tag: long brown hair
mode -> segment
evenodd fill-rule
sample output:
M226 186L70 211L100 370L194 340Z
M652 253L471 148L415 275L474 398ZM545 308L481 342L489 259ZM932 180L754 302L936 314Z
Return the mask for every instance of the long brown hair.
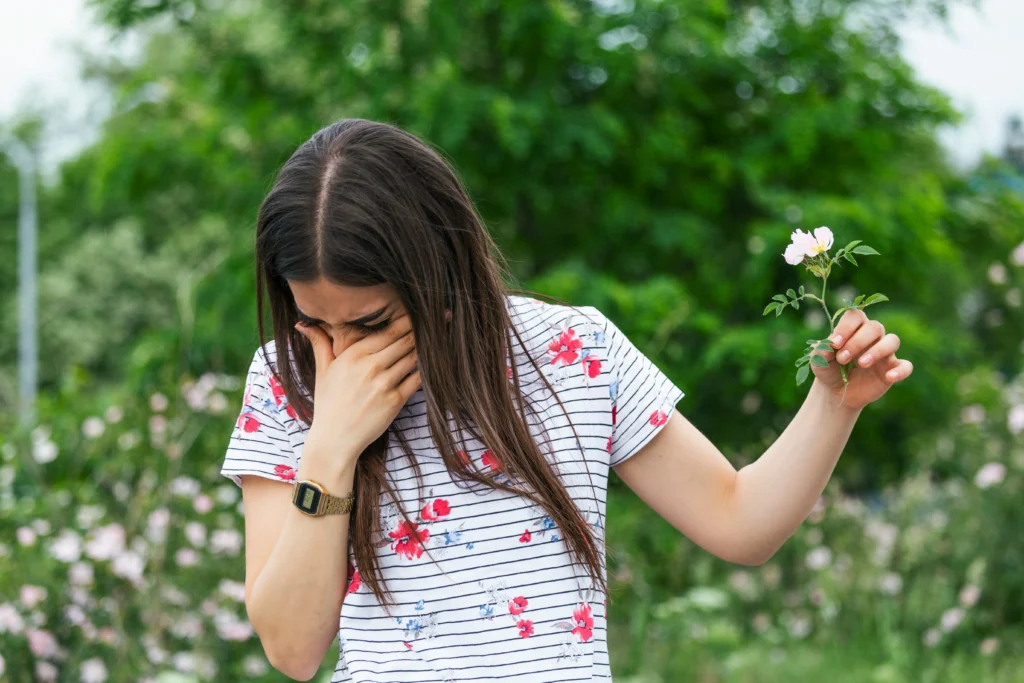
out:
M347 118L321 129L295 151L281 169L258 214L256 238L257 317L261 347L265 347L263 287L267 291L278 360L293 354L295 364L278 362L273 370L293 407L306 424L312 424L315 364L311 348L295 327L298 313L287 281L312 282L320 279L346 286L392 285L408 312L415 335L430 435L454 478L522 495L545 510L561 531L574 564L581 564L602 592L606 592L602 546L529 431L527 413L536 414L531 400L524 400L516 362L511 363L513 378L509 383L506 368L513 337L526 349L505 305L509 293L538 294L505 286L513 277L451 165L438 152L413 135L389 124ZM393 598L383 580L375 548L382 535L379 521L381 492L386 493L408 523L412 523L386 478L385 455L390 437L397 438L422 484L417 461L400 431L389 427L358 459L355 476L356 503L350 522L350 534L361 577L384 606ZM454 419L457 434L469 433L485 444L515 487L461 460L448 418ZM530 353L526 354L564 413L566 409Z

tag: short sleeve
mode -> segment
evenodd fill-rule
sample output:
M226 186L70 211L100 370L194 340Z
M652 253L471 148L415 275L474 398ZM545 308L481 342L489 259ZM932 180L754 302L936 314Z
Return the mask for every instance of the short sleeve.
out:
M285 482L294 480L297 467L297 458L289 436L287 425L291 422L290 410L280 385L271 373L261 347L256 352L247 373L241 409L232 431L222 467L220 472L241 487L241 475L250 474Z
M605 326L607 355L611 362L611 376L609 390L612 407L612 433L609 455L609 466L617 466L633 456L661 430L673 413L675 405L685 394L605 316L599 315Z

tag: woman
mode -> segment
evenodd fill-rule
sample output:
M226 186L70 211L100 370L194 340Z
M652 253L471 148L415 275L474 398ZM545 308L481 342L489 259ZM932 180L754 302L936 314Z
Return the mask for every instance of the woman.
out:
M456 176L441 157L416 137L388 125L350 118L326 127L299 148L285 164L259 211L256 246L258 309L262 315L264 287L269 298L274 340L262 339L248 372L244 402L221 472L242 487L245 511L247 612L273 667L295 679L311 679L337 634L342 648L332 681L609 681L603 529L609 467L663 518L708 551L733 562L754 565L766 561L802 522L820 495L862 407L911 374L911 363L894 358L900 340L859 311L847 312L837 327L834 344L861 361L845 393L837 363L814 369L816 380L792 424L759 460L737 472L709 441L673 407L684 394L597 309L550 303L505 289L507 270Z

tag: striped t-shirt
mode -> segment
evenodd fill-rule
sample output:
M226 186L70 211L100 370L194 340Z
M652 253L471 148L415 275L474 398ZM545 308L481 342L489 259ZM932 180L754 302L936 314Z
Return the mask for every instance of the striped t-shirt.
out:
M399 412L392 427L405 435L422 471L422 489L399 443L388 445L387 466L390 480L414 525L410 526L382 493L380 528L391 542L377 550L384 579L396 602L389 616L361 580L349 547L350 580L339 621L340 656L331 682L388 683L463 681L499 681L507 683L611 680L606 634L606 600L579 565L573 564L559 530L545 512L522 497L476 485L469 489L457 485L442 462L427 429L422 387ZM664 426L683 393L596 308L562 306L511 294L505 302L528 350L559 395L580 439L577 443L561 409L513 337L522 392L535 402L550 440L547 447L534 418L530 426L580 510L603 548L608 469L630 458ZM287 482L294 480L308 426L298 419L260 348L249 367L242 410L229 444L221 473L240 485L239 475L252 474ZM481 468L497 468L485 445L465 434L466 453ZM273 343L268 345L269 363L277 367Z

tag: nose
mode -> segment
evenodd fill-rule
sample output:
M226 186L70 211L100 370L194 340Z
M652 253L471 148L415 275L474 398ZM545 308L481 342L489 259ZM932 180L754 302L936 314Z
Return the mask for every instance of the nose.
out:
M332 348L334 356L337 357L342 354L345 349L352 345L356 339L351 335L347 335L339 332L335 332L332 337Z

